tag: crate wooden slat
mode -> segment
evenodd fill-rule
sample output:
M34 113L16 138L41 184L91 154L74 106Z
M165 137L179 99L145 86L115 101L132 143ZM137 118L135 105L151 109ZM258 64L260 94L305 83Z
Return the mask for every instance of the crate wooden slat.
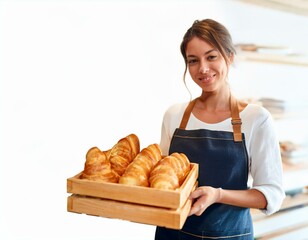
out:
M185 222L191 207L192 201L188 199L182 208L176 209L169 209L151 206L147 205L143 205L98 198L94 197L90 197L79 195L73 194L67 198L67 209L69 212L80 213L97 216L131 221L134 222L152 225L166 227L174 229L181 229Z
M67 192L75 194L95 197L107 199L127 202L153 206L167 208L176 209L180 208L185 204L188 197L190 193L196 182L198 175L198 164L191 163L191 168L190 172L183 183L179 189L175 190L161 190L148 187L130 186L120 184L116 183L109 183L97 182L84 179L80 179L81 173L71 178L67 179Z

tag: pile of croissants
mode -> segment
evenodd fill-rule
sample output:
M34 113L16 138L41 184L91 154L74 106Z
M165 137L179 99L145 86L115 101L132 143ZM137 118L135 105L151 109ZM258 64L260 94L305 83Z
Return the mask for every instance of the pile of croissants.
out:
M140 151L140 145L139 138L134 134L129 134L129 135L121 139L110 149L106 151L102 151L97 147L93 147L87 151L85 165L81 177L83 179L105 182L117 183L134 186L140 186L149 187L166 190L174 190L180 187L183 182L190 171L190 162L184 153L173 153L167 156L162 156L161 150L158 144L154 143L144 148Z

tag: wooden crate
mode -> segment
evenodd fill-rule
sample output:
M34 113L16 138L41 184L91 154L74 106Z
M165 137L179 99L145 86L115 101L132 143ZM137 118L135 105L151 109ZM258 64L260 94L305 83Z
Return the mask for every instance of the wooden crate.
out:
M190 172L179 189L175 190L161 190L148 187L130 186L114 183L109 183L97 182L84 179L80 179L81 173L71 178L67 179L67 192L80 195L107 199L139 204L159 207L171 209L181 209L187 201L187 199L192 190L195 185L198 175L198 164L191 163L191 168ZM76 196L72 197L71 202L82 201L88 202L91 199L83 199L75 200ZM97 200L93 199L91 200L95 201Z
M178 209L170 209L146 205L137 204L93 197L84 196L82 195L73 194L68 197L67 204L67 210L70 212L79 213L83 213L96 216L126 220L133 222L147 224L164 227L175 229L181 229L185 222L191 208L192 201L189 198L182 207Z

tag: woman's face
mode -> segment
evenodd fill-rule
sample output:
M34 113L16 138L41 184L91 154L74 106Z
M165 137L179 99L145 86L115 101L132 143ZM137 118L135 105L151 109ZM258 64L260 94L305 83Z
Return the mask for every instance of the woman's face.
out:
M220 52L211 45L205 41L197 37L193 37L187 44L186 53L188 69L191 77L198 86L205 92L212 92L220 90L223 87L227 85L226 79L228 72L228 67L223 57Z

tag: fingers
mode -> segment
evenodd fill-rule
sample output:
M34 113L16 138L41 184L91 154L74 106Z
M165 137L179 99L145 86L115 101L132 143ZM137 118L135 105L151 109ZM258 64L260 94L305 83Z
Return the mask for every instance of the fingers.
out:
M202 188L198 187L200 188L198 188L190 194L189 199L194 199L198 198L203 195L203 191Z
M194 214L198 216L200 216L207 208L218 200L220 195L220 189L213 188L213 187L204 186L198 188L194 191L191 193L189 198L193 200L196 200L193 204L191 209L189 215L190 216Z
M205 210L208 206L209 205L206 205L204 200L202 197L200 198L193 204L189 214L189 216L194 215L200 216Z

